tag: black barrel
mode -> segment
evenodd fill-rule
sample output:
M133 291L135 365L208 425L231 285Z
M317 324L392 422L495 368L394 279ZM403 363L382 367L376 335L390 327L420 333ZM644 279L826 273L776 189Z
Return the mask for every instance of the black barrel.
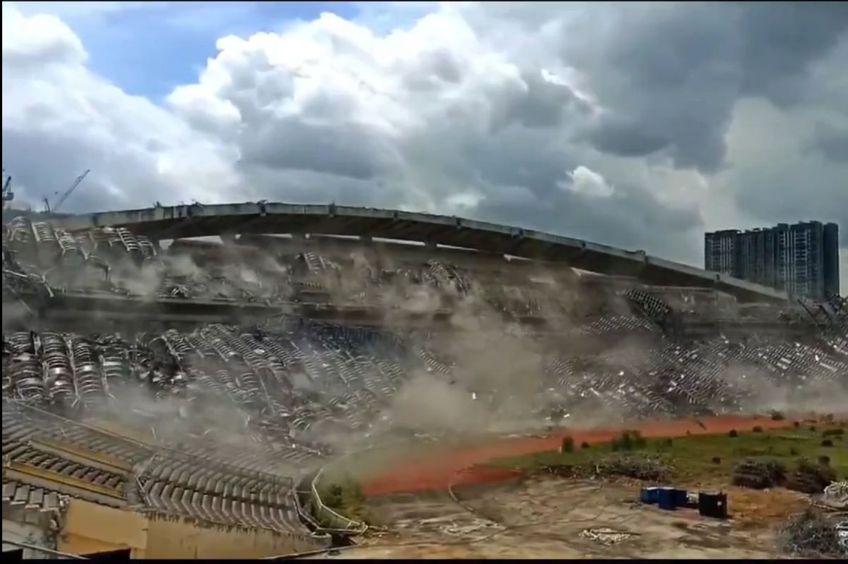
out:
M703 516L722 519L726 519L728 514L727 503L727 494L718 492L700 492L698 498L698 504L699 514Z

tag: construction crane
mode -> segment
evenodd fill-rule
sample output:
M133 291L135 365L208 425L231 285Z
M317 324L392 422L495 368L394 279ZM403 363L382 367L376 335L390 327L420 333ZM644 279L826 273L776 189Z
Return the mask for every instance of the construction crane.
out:
M77 177L73 183L61 196L58 201L54 206L51 212L58 212L61 206L89 173L91 169L86 169L81 175ZM48 198L45 196L43 199L47 213L51 211Z
M11 176L8 176L2 188L2 196L3 206L5 209L6 202L11 202L14 198L14 194L11 188L11 183L12 179ZM5 168L3 172L5 175Z

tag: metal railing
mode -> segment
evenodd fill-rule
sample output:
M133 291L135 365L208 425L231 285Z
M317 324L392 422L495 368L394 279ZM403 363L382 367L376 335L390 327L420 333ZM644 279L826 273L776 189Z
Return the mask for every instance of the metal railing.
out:
M317 485L320 478L324 471L322 467L316 474L312 480L310 485L313 511L313 515L319 525L319 531L327 533L362 534L369 528L366 523L345 517L324 504L318 491Z
M1 540L3 545L9 545L24 549L41 553L46 555L53 559L53 558L62 559L86 559L88 558L75 554L67 553L43 547L6 539Z

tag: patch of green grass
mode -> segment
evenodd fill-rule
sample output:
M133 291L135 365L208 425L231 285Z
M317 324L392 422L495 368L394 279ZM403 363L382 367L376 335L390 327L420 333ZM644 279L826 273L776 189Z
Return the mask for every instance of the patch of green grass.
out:
M673 479L685 481L695 481L719 479L729 482L734 466L742 460L776 460L794 468L799 459L818 460L822 455L830 458L830 466L841 480L848 477L848 448L822 446L821 433L807 428L756 431L739 431L736 437L730 437L726 434L716 435L693 435L676 438L672 441L665 439L624 440L628 445L628 456L644 456L669 463L673 469ZM493 465L524 470L531 470L544 466L570 465L577 466L593 463L619 453L621 449L622 438L611 443L594 445L590 448L578 449L568 452L551 451L491 461Z
M366 507L366 498L359 484L351 478L346 478L342 480L330 482L320 485L319 494L323 503L341 515L348 518L363 521L370 524L375 524L376 518ZM325 526L329 526L329 523L321 523Z

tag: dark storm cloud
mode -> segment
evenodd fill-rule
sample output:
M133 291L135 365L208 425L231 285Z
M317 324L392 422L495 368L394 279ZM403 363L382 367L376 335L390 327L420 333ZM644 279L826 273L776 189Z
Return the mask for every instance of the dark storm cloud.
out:
M465 154L468 162L473 164L479 179L489 185L511 185L525 187L541 198L549 191L556 189L556 182L562 179L566 170L571 170L579 164L574 155L569 154L567 146L561 140L543 131L518 127L513 127L488 138L486 143L470 143Z
M297 204L327 204L334 202L339 205L378 207L387 207L389 201L394 207L403 201L403 194L399 186L387 183L381 180L364 180L301 169L284 171L256 166L251 166L242 171L246 191L240 194L239 200L279 199L279 194L285 194L284 201Z
M847 57L834 57L834 45L846 46L846 4L661 3L545 4L442 5L418 22L384 35L331 15L275 33L223 38L196 81L174 90L166 108L126 94L88 70L78 38L60 22L19 18L10 25L4 3L4 56L19 52L18 66L3 68L3 161L35 197L68 185L85 167L93 170L68 207L98 209L189 201L274 200L408 208L469 216L577 236L700 265L703 231L729 219L767 224L809 218L839 220L846 238L844 118L848 114ZM6 28L21 30L13 46ZM769 110L746 107L753 99ZM815 121L827 124L813 135Z
M140 188L151 186L139 181L133 182L133 173L149 178L143 165L132 172L129 168L122 168L121 177L127 192L112 193L105 189L100 180L104 171L100 165L109 158L95 146L89 146L87 151L68 151L67 147L77 141L71 137L61 135L47 136L37 129L13 129L4 127L2 135L2 161L10 165L8 173L12 175L17 205L42 209L44 205L42 199L45 195L53 205L85 169L99 168L98 173L90 174L70 195L63 206L63 211L93 211L102 209L104 205L125 206L129 201L122 196Z
M818 123L816 127L813 140L809 148L821 152L824 156L832 161L840 163L848 163L848 127L837 127L822 123ZM848 192L848 185L845 190Z
M526 85L526 91L510 101L509 117L510 121L516 121L527 128L555 128L560 126L567 110L574 112L586 114L590 111L588 105L579 99L568 86L556 83L547 79L539 72L528 72L522 73L522 79Z
M769 103L761 101L741 104L730 132L733 165L713 180L713 191L722 197L729 197L740 218L750 227L772 225L779 222L792 223L809 220L833 221L840 225L842 293L848 292L848 204L848 183L848 162L829 159L815 146L816 135L815 128L805 116L815 108L802 108L787 114L774 105L767 110ZM738 222L729 223L725 221L717 226L723 228L740 226Z
M603 152L628 157L643 157L657 152L670 145L670 140L659 134L652 133L636 121L615 117L603 118L598 126L582 134L577 138L590 141L597 149Z
M350 123L312 124L294 118L257 124L244 135L241 145L243 166L258 165L279 170L306 170L362 180L374 178L388 167L388 155L392 154L391 147L383 146L379 139L365 126Z
M656 200L648 188L630 184L617 187L615 194L608 198L594 198L557 189L551 189L533 198L507 187L492 191L476 212L475 216L505 223L579 238L632 250L642 249L669 259L686 260L686 252L681 253L680 241L670 240L668 232L684 233L703 224L697 208L671 209ZM662 224L662 229L655 228Z
M775 2L745 4L739 17L738 31L741 42L739 61L743 92L766 97L778 104L788 104L799 101L805 95L805 81L810 64L828 52L848 29L848 2Z
M624 156L639 156L653 153L664 145L677 167L695 167L706 172L717 171L725 156L724 136L736 100L746 96L761 96L781 105L802 102L811 87L807 79L810 65L829 52L848 28L848 3L805 3L722 4L670 4L617 6L619 25L590 46L567 44L564 50L566 57L574 57L580 69L589 75L594 91L611 116L598 121L596 129L585 135L601 151Z

